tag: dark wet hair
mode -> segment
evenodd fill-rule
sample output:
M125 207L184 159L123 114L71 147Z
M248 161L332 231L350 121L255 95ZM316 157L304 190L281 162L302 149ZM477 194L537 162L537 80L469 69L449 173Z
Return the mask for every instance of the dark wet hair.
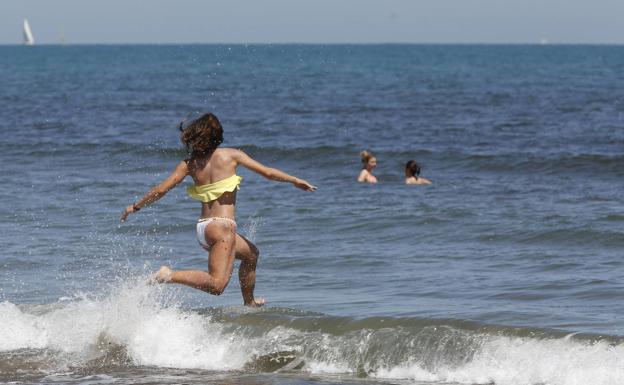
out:
M185 146L190 155L200 155L209 153L215 150L223 141L223 129L217 117L211 113L207 113L194 120L184 128L184 120L180 123L179 128L181 132L180 137L181 141Z
M414 160L411 160L406 163L405 169L406 175L417 176L421 173L421 168L419 164Z

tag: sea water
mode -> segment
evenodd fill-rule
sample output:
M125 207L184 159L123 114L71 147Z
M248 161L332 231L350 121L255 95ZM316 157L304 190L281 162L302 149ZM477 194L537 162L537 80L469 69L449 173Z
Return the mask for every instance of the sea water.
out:
M279 384L356 383L553 385L624 384L624 193L624 48L619 46L357 45L231 45L129 46L0 46L0 159L2 166L0 240L0 381L26 383L178 383ZM236 275L223 295L218 298L186 287L145 285L148 275L164 263L178 269L207 269L207 256L195 240L194 223L200 211L181 186L119 225L121 211L168 175L186 155L178 139L177 123L209 111L218 115L225 129L225 146L241 148L260 162L308 180L319 189L309 194L244 170L237 208L238 229L261 248L255 293L269 300L264 309L243 308ZM377 185L356 184L363 148L377 156ZM422 163L422 175L434 182L429 186L405 186L403 168L410 158Z

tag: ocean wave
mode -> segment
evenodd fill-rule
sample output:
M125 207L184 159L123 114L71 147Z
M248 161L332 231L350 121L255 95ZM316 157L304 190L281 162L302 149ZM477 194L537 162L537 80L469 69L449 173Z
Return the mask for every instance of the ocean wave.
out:
M338 317L281 308L249 309L243 307L186 310L179 307L171 290L163 286L148 286L135 281L121 285L102 299L82 297L41 306L21 306L5 301L0 304L0 368L0 380L14 380L64 370L68 367L78 368L84 373L105 368L137 366L164 368L188 368L213 371L278 372L325 374L343 374L388 379L407 379L421 381L440 381L473 384L533 384L544 383L556 385L597 384L614 384L624 382L624 337L571 334L550 330L486 325L469 321L409 318L360 318Z
M518 152L483 154L468 152L458 152L452 149L444 149L437 151L429 149L422 149L404 150L399 145L397 149L383 150L375 152L380 159L402 165L404 160L416 158L424 159L428 166L434 165L438 168L449 168L483 172L532 173L547 175L557 175L563 173L592 174L610 174L618 176L624 175L624 155L618 154L599 154L583 153L579 154L561 153L530 153ZM291 161L305 161L317 164L330 163L335 167L337 162L344 163L346 159L351 159L347 166L358 165L360 148L355 145L345 145L339 146L317 145L289 147L285 146L268 146L243 145L237 146L252 155L263 158ZM185 152L172 148L157 150L165 156L179 156Z
M481 241L494 242L511 242L529 245L554 243L559 244L563 243L567 245L596 245L605 248L620 248L624 243L624 232L615 230L577 227L564 227L550 230L546 229L541 229L538 231L530 229L501 230L495 233L490 233L478 236Z
M401 142L394 147L375 149L375 154L384 162L390 162L398 167L402 167L404 160L416 158L424 162L428 168L462 170L473 172L483 172L526 173L550 176L565 174L599 175L603 174L619 176L624 175L624 155L615 153L575 153L552 151L520 151L509 149L505 152L495 151L491 152L463 151L450 147L405 149L405 143ZM0 147L5 152L9 154L38 158L67 156L71 157L81 153L101 154L116 157L131 154L142 158L179 159L188 156L186 150L181 146L162 143L153 143L147 144L132 140L122 141L117 139L108 141L95 140L66 143L48 142L43 137L38 145L28 147L6 143ZM295 143L288 143L284 145L262 145L245 143L233 145L260 159L289 162L302 161L315 167L329 165L334 169L338 166L358 167L360 147L354 143L346 143L342 145L326 145L323 141L303 139Z

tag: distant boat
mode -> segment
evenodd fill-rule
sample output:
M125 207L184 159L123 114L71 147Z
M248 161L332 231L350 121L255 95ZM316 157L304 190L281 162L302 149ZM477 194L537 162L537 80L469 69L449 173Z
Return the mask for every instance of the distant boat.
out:
M24 43L26 45L34 45L34 38L30 27L27 19L24 19L23 27Z

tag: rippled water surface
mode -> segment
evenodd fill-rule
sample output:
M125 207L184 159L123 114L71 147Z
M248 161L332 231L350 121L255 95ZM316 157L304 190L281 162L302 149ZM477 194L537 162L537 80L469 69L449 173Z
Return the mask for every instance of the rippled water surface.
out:
M3 179L0 189L0 381L47 383L192 383L277 384L355 383L550 384L624 384L624 212L622 186L624 171L624 47L612 46L235 45L231 46L76 46L0 47L0 157ZM320 188L312 195L240 169L244 182L238 196L238 228L261 248L256 291L270 302L261 310L243 309L236 278L220 298L186 288L145 286L144 278L162 263L185 269L205 269L207 257L195 242L194 225L199 209L180 186L121 226L117 223L121 210L165 177L186 154L178 141L177 125L181 118L207 111L217 113L225 129L225 146L239 147L260 161L311 181ZM379 185L356 184L361 149L369 149L377 155ZM419 161L432 186L404 186L402 168L409 158Z

